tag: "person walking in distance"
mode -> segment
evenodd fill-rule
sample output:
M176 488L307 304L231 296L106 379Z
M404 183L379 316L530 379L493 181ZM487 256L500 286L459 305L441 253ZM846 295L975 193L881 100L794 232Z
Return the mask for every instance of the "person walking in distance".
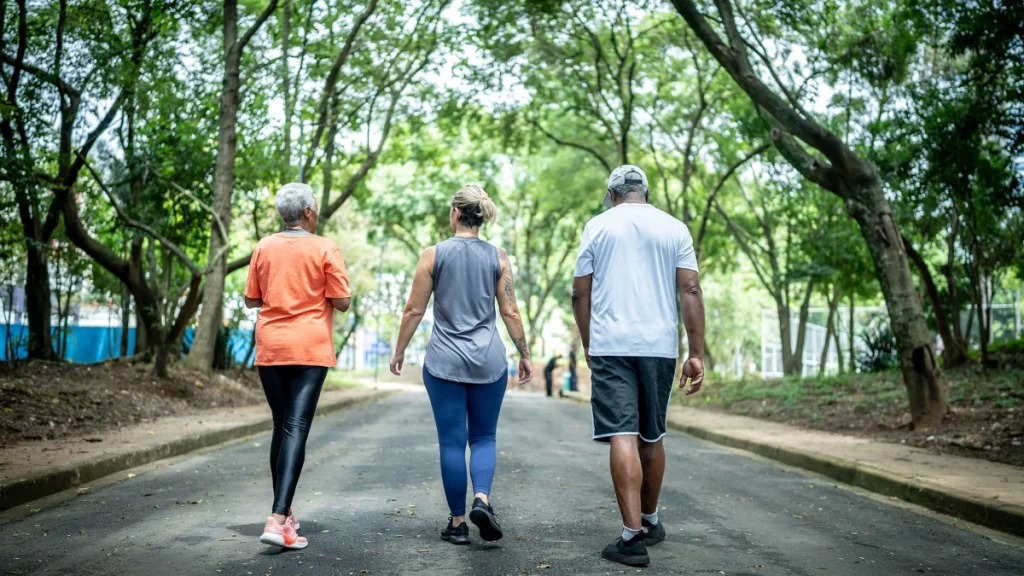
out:
M552 397L553 391L553 372L557 366L557 363L560 358L560 355L556 355L551 357L545 366L543 373L545 381L545 389L547 397Z
M577 357L575 345L570 350L568 358L568 370L570 378L570 391L574 392L578 391L577 372Z
M306 440L313 421L320 392L329 368L336 365L332 326L334 311L348 311L351 295L345 264L339 248L330 240L317 235L318 205L308 184L286 184L276 195L276 207L287 229L259 240L252 256L244 296L246 307L259 309L255 330L256 346L255 364L272 414L273 432L270 447L270 466L274 495L271 517L267 518L260 542L289 549L303 549L308 541L296 534L301 525L290 508L304 461Z
M605 205L610 209L590 220L584 229L574 275L571 303L587 361L591 369L593 440L609 443L611 474L623 524L621 537L601 551L603 558L631 566L646 566L650 561L647 548L665 540L666 532L658 514L658 500L666 463L663 441L678 352L678 292L689 348L688 358L684 361L680 389L690 379L687 396L699 391L703 382L704 309L692 239L686 225L648 203L649 189L646 175L637 166L625 165L616 168L608 178Z
M443 540L456 544L470 544L469 531L466 522L466 444L470 447L470 473L475 498L468 518L479 528L482 540L493 541L502 538L503 533L491 504L490 497L496 462L496 427L507 384L507 370L505 348L496 328L496 301L509 335L519 351L519 383L524 384L532 378L530 355L514 292L513 272L506 252L480 239L480 226L496 218L496 206L479 185L469 184L455 193L450 206L450 225L455 236L423 251L416 269L410 294L401 322L398 340L390 365L391 372L399 376L404 363L404 353L418 326L433 292L434 327L426 351L422 375L432 408L439 440L442 482L450 513L449 522L440 535Z

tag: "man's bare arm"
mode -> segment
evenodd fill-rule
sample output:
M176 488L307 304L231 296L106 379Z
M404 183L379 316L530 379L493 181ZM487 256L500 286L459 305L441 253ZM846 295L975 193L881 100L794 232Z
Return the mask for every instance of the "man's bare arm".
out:
M683 376L679 386L683 387L687 378L691 380L690 387L686 392L687 396L696 393L702 385L704 376L703 362L705 329L705 315L702 291L699 282L699 274L695 271L681 268L677 268L676 273L677 287L679 291L682 316L687 335L689 351L688 357L683 366Z
M572 294L572 307L574 317L589 366L590 360L589 352L590 342L591 302L591 298L593 274L580 277L575 277L573 281Z

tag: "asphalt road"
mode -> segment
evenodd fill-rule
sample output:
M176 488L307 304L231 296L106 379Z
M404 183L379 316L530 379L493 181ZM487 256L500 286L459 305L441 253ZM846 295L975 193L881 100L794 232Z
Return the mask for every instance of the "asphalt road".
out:
M239 574L480 574L618 574L633 571L601 560L598 553L621 529L607 468L607 448L591 442L588 407L524 394L507 397L497 437L500 451L493 502L506 530L505 540L485 545L472 530L473 546L455 547L437 538L447 519L439 476L436 439L426 395L406 393L319 419L313 428L295 505L310 545L305 551L280 552L257 542L271 502L266 435L148 472L0 527L0 574L144 575ZM650 574L947 575L1024 575L1024 550L992 541L941 518L930 517L704 442L671 433L666 440L670 460L660 508L669 539L651 550Z

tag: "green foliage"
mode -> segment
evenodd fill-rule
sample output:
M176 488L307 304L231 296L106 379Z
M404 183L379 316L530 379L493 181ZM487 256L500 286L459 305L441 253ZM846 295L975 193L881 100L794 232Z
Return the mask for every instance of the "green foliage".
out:
M865 348L857 354L856 362L858 370L866 373L887 371L895 368L898 364L895 339L887 323L881 322L874 322L860 334L860 338Z

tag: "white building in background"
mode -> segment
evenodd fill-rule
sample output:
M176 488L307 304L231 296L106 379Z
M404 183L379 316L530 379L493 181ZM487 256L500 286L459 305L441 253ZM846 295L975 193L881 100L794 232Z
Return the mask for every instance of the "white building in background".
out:
M762 309L761 330L761 360L760 373L763 378L778 378L783 376L781 339L777 311ZM1017 302L1013 304L991 304L993 323L992 343L1020 337L1024 328L1021 317L1021 305L1019 293L1013 295ZM802 360L801 377L817 376L821 360L821 355L827 330L825 326L808 321ZM860 334L875 322L888 322L887 309L883 307L859 307L854 309L854 328L853 354L858 355L867 350ZM835 321L845 368L849 366L850 358L850 308L839 307ZM825 375L838 373L838 359L834 339L830 344L825 364ZM795 348L799 321L798 313L794 312L790 318L791 346ZM810 308L809 312L812 317L825 319L828 313L828 308ZM977 345L979 335L977 319L971 323L970 341ZM966 309L961 312L961 325L968 326L970 310ZM943 344L941 338L935 335L936 351L941 355Z

